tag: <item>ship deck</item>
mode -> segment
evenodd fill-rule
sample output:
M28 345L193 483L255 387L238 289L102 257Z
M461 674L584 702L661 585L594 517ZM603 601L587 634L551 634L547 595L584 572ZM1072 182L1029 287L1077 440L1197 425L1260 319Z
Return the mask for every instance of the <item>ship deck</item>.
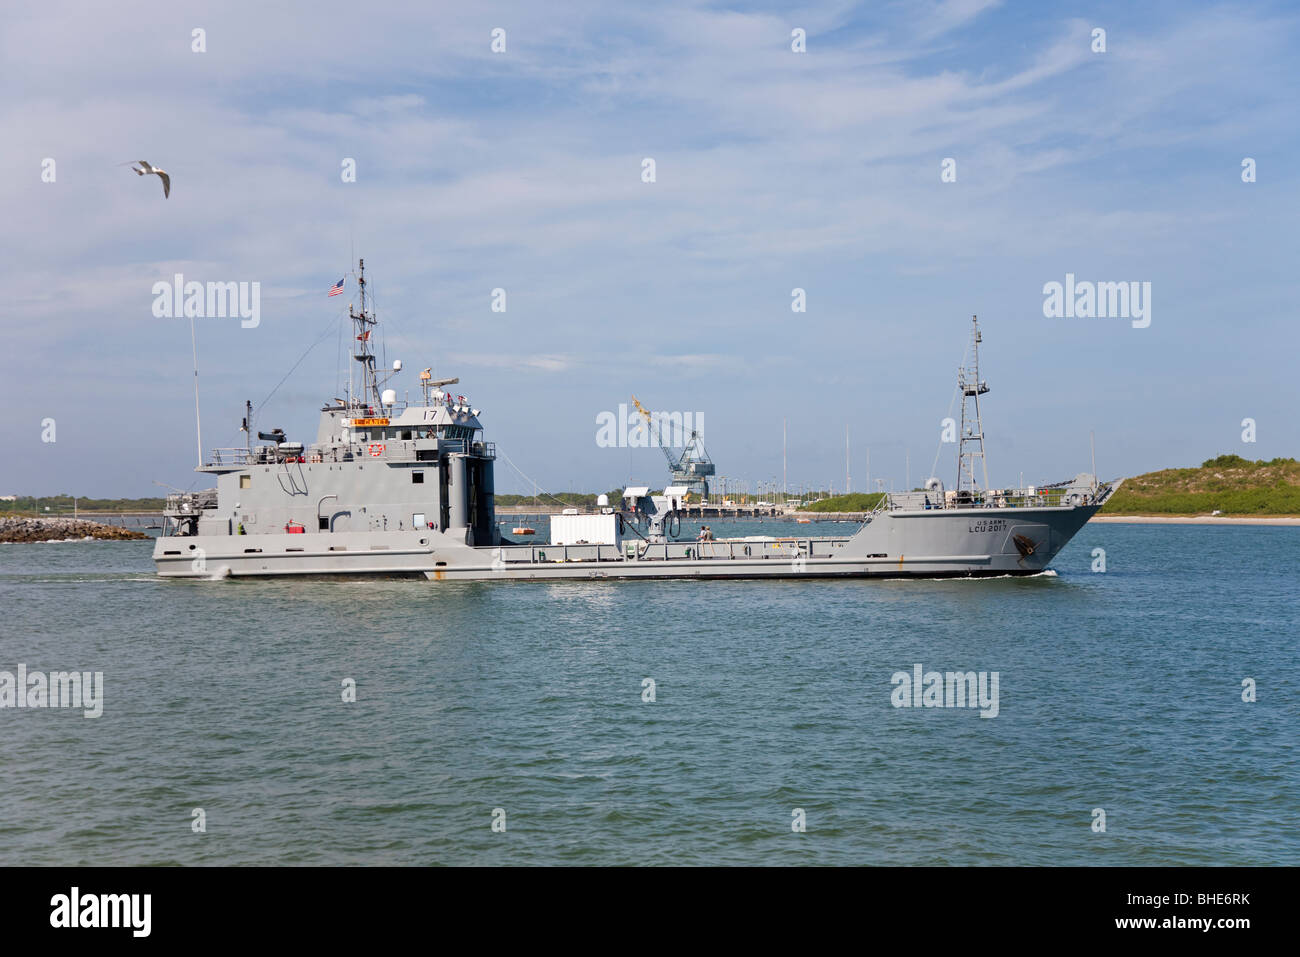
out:
M684 560L699 561L728 561L748 559L789 560L832 557L849 543L849 537L753 537L745 539L726 539L707 541L676 541L657 543L625 541L622 546L587 544L555 545L538 543L477 549L486 552L507 565L534 565L554 563L618 561L659 562Z

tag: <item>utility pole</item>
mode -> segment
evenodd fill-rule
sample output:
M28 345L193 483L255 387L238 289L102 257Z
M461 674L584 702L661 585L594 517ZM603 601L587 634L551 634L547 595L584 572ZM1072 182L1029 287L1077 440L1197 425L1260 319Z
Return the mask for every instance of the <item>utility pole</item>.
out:
M782 484L783 494L783 503L788 496L787 475L787 418L783 417L783 480Z
M850 457L849 427L846 423L845 436L846 464L846 472L845 495L849 494L851 490Z

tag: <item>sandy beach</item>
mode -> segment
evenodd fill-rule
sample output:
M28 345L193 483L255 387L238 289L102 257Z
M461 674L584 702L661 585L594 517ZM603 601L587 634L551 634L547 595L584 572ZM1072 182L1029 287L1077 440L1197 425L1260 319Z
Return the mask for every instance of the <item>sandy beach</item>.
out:
M1269 526L1300 526L1300 517L1292 516L1239 517L1229 516L1140 516L1096 515L1089 521L1093 523L1160 524L1244 525Z

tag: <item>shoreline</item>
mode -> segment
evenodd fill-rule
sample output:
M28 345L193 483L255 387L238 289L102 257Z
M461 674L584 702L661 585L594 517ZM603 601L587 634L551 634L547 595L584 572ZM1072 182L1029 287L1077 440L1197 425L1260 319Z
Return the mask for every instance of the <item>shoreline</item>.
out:
M1096 515L1089 519L1089 523L1165 524L1231 525L1246 526L1300 526L1300 516L1261 516L1257 517L1196 515L1192 516L1154 515Z

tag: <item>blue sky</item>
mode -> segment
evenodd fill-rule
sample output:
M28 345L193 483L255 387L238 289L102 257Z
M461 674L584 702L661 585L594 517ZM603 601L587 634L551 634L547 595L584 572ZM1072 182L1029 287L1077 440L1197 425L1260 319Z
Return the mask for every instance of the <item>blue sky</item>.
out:
M985 419L992 484L1064 479L1087 469L1090 429L1104 477L1193 463L1228 450L1254 459L1296 454L1296 71L1299 12L1287 4L942 2L807 5L667 3L310 4L296 12L256 3L88 8L58 2L5 10L0 39L3 199L6 363L0 492L136 495L196 484L189 323L152 316L152 283L182 272L188 280L261 282L261 325L198 319L204 445L237 446L244 399L260 401L319 338L256 419L310 440L320 403L339 393L339 317L350 297L324 296L355 254L366 257L390 358L404 359L412 394L419 368L457 376L501 451L546 490L594 490L666 479L661 453L597 448L596 416L635 395L652 408L703 413L706 443L722 475L780 482L782 419L789 424L788 482L843 487L845 425L851 432L855 489L871 474L902 486L909 453L914 485L931 469L973 312L984 327ZM1124 319L1045 319L1042 286L1065 278L1152 283L1152 325L1136 330ZM118 164L142 157L172 174L172 197ZM503 461L497 490L524 491L527 484ZM807 313L791 313L792 288L807 290ZM947 445L937 473L950 482L956 463ZM507 290L507 313L490 311L492 289ZM793 28L807 30L807 53L790 51ZM943 158L956 159L957 182L940 182ZM357 182L340 181L343 158L357 160ZM506 53L490 52L493 28L506 29ZM1257 161L1257 182L1241 182L1242 158ZM1258 442L1240 441L1245 417L1257 420ZM655 158L657 182L641 182L642 158ZM57 442L40 441L44 418L57 420ZM205 29L207 52L191 52L192 29ZM41 182L44 158L57 160L57 181ZM1095 27L1106 29L1106 53L1091 51Z

